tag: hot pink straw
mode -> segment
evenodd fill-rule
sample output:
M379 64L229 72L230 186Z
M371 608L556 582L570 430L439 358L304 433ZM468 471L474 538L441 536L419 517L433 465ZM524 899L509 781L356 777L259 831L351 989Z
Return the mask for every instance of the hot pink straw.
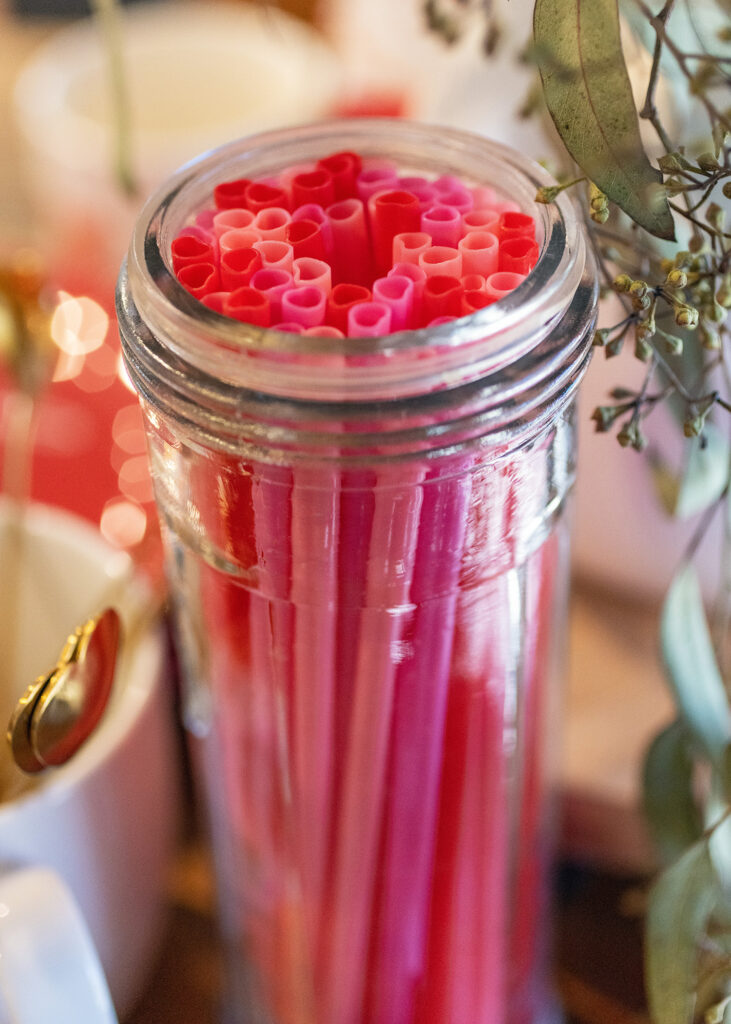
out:
M372 301L353 305L348 311L348 326L347 333L348 337L379 337L390 333L391 325L391 309L385 303Z
M324 322L325 316L327 297L323 290L314 286L290 288L281 295L282 316L285 321L293 321L301 324L305 328L318 326Z
M300 257L293 260L293 273L294 285L298 287L312 285L321 289L327 296L331 292L332 285L330 265L325 261L308 257Z
M270 207L260 210L255 216L254 227L260 234L261 240L268 240L285 241L285 228L292 219L289 211L280 207Z
M463 272L465 275L474 273L486 278L497 270L499 245L497 238L489 232L481 231L471 231L460 240L458 247L462 257Z
M292 245L286 242L280 241L257 241L252 246L261 254L262 264L264 268L284 270L291 273L292 269L294 254Z
M486 280L485 289L485 293L495 301L497 301L514 290L525 279L526 275L510 272L503 271L492 274Z
M363 203L358 199L346 199L331 205L326 211L332 228L333 250L333 284L342 282L369 285L372 279L370 245Z
M446 276L461 278L463 270L463 260L460 252L457 248L433 245L423 252L419 258L419 266L425 273L427 277L436 276Z
M434 245L456 247L459 240L462 235L462 215L456 207L444 205L436 205L423 212L421 216L421 230L431 235Z
M224 303L224 314L235 319L258 326L268 327L270 323L270 303L268 297L249 286L244 286L230 293Z
M291 274L283 270L273 269L258 269L251 278L250 283L252 287L268 297L270 304L272 321L278 321L282 316L281 302L282 294L293 287L293 278Z
M379 302L389 307L391 314L390 331L393 332L410 329L414 326L414 282L404 275L394 275L375 280L373 288L373 297L375 302Z

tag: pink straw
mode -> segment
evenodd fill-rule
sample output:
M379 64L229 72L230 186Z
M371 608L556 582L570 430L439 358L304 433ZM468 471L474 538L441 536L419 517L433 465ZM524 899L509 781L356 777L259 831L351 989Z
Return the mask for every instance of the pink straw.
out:
M185 264L177 273L178 281L190 294L199 299L209 293L216 292L220 287L220 281L218 269L210 263Z
M470 190L473 196L475 209L490 208L495 208L498 198L497 194L493 188L486 186L476 186Z
M454 247L433 245L419 256L419 265L428 278L437 275L461 278L463 270L463 260L460 251Z
M220 268L221 284L225 289L232 290L250 284L252 278L262 267L261 255L253 248L229 250L221 255Z
M299 323L305 328L319 326L324 322L327 298L323 290L314 286L287 289L281 297L282 316L285 321L293 321Z
M414 194L419 200L421 209L424 210L434 205L437 201L437 194L432 184L428 179L418 176L408 176L398 178L398 187Z
M421 214L421 231L432 235L433 245L439 245L456 247L462 233L462 214L455 206L437 205L430 208Z
M348 326L347 333L348 337L378 337L386 335L390 332L391 320L391 309L383 303L374 301L360 303L352 306L348 311Z
M481 231L471 231L460 240L458 247L462 257L463 274L478 274L486 278L497 270L499 244L497 238L489 232Z
M221 255L237 249L247 249L253 247L256 242L260 241L260 237L259 232L251 228L237 228L229 230L220 235L218 242Z
M405 262L418 265L420 255L432 245L432 239L430 235L423 232L408 232L395 235L393 241L393 263L400 263Z
M216 214L213 219L213 228L215 236L218 238L229 230L250 228L254 224L255 215L250 210L242 208L233 208L223 210Z
M404 275L392 275L375 281L373 288L373 300L389 307L391 314L390 331L394 332L412 328L414 324L413 318L414 300L414 282Z
M230 293L224 303L224 313L232 318L261 327L268 327L270 323L270 303L268 297L249 286L244 286Z
M293 278L291 274L283 270L273 269L258 269L251 278L250 283L253 288L265 295L269 299L271 312L271 319L275 321L279 320L282 314L281 301L283 293L293 287Z
M292 218L287 209L279 207L270 207L260 210L255 216L254 227L260 234L261 240L268 240L285 241L285 228Z
M465 291L475 291L484 290L485 284L485 277L479 274L472 273L463 276L461 280L462 285Z
M387 276L405 276L414 282L414 294L413 319L415 324L421 324L421 319L423 295L426 279L426 275L423 269L416 264L400 262L393 265Z
M292 245L282 241L256 241L253 246L261 255L263 268L284 270L291 273L294 258Z
M346 199L329 206L326 211L332 228L333 250L332 264L334 285L341 282L370 285L372 278L369 238L363 203L358 199Z
M497 236L499 226L500 214L498 211L492 208L481 208L472 210L462 215L462 220L463 232L468 233L474 231L484 231L489 232Z
M504 271L491 274L486 280L485 289L485 293L495 301L497 301L514 290L521 283L525 280L526 275Z
M455 208L460 214L464 214L473 209L474 203L473 197L469 190L461 186L456 186L452 189L438 190L436 193L439 204Z
M293 260L293 277L295 286L300 287L307 285L312 285L321 289L327 296L331 292L332 285L330 265L325 261L308 257L300 257Z
M398 185L398 176L396 168L393 164L385 163L363 169L356 177L356 191L358 196L364 203L376 193L395 189Z

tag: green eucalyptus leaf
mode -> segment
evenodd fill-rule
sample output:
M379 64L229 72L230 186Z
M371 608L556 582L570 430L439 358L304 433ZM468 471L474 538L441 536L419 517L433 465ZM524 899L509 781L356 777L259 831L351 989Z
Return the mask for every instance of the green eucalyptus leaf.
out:
M668 863L674 860L700 837L702 830L701 821L693 795L693 764L687 727L679 720L672 723L656 736L646 754L643 770L643 793L645 814L656 846L663 861Z
M728 908L731 897L731 817L725 816L713 829L709 836L709 852L719 886L719 894Z
M675 576L663 606L660 631L662 655L668 679L673 689L681 715L690 732L715 764L720 764L730 735L728 702L711 641L696 575L692 565L686 565Z
M589 178L634 221L656 237L673 240L675 236L673 220L663 188L661 172L651 166L642 144L636 111L621 46L617 0L536 0L534 11L534 49L542 80L547 106L567 150Z
M698 944L705 932L716 900L715 885L716 880L707 840L699 841L659 877L650 892L646 923L645 972L649 1007L654 1024L691 1024L695 1003Z
M683 475L680 481L673 514L681 518L693 516L707 508L720 498L728 481L730 451L727 436L712 423L707 421L703 431L705 444L701 444L701 437L695 438L689 443L688 455Z

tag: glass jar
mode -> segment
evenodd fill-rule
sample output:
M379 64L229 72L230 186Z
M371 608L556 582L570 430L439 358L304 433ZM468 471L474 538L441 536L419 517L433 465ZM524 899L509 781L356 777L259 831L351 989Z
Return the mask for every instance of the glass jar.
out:
M535 190L551 180L541 168L506 148L468 134L398 121L357 120L268 133L222 148L185 167L146 204L117 288L124 359L143 406L186 687L185 710L209 811L230 985L229 1019L270 1024L530 1024L550 1017L545 968L556 669L565 627L569 499L575 465L574 397L589 356L596 301L595 273L573 207L564 193L551 206L534 206ZM475 314L438 326L376 338L321 339L265 330L226 319L189 297L171 272L170 242L227 179L264 177L340 149L395 161L406 174L454 174L471 184L490 186L535 214L541 257L529 277L507 297Z

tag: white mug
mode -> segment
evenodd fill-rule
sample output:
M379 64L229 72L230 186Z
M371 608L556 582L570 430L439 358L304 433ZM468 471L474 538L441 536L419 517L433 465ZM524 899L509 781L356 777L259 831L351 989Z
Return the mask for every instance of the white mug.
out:
M129 636L120 658L110 703L95 733L67 764L14 791L8 780L7 749L0 754L5 760L0 805L0 868L42 867L52 872L70 891L87 926L107 978L117 1013L123 1018L140 995L160 939L164 920L164 885L177 831L178 806L177 761L167 674L166 643L159 627L135 628L151 596L132 575L128 555L110 548L92 526L65 512L32 504L20 521L10 505L0 501L0 725L4 728L17 698L36 677L52 669L68 633L109 602L117 606ZM12 873L0 876L0 886L16 884ZM89 1024L104 1024L113 1017L88 1017ZM22 1015L10 1019L29 1024L36 1018ZM40 924L36 941L46 941ZM11 918L0 918L0 933Z

